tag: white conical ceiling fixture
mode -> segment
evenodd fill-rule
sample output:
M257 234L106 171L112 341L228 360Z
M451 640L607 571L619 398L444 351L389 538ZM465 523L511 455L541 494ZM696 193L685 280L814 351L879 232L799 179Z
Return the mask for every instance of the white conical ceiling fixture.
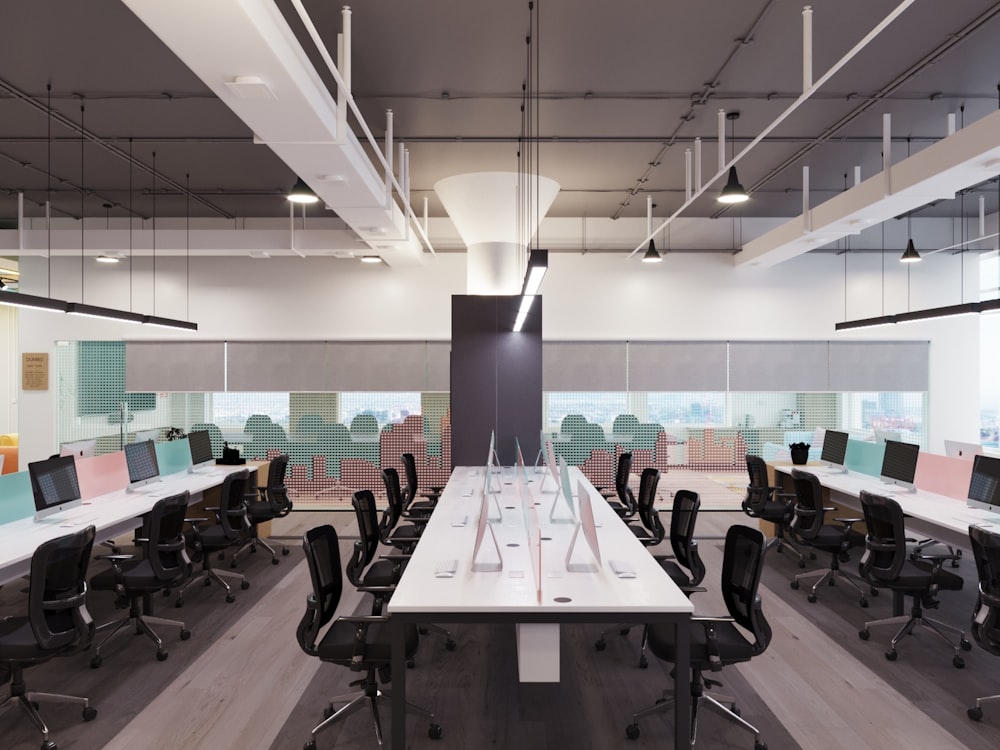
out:
M523 270L520 261L526 252L525 238L532 238L559 191L559 183L549 178L537 175L520 175L515 172L476 172L451 176L435 183L434 189L468 249L467 281L469 294L519 294L522 286ZM531 191L530 200L521 202L518 193L519 182ZM528 203L526 215L520 215L519 207Z

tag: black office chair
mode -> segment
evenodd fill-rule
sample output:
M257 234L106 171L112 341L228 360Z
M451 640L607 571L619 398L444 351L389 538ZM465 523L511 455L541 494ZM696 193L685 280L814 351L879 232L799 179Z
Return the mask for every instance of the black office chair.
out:
M180 639L187 640L191 634L183 622L153 616L153 594L181 584L191 575L192 565L186 551L183 531L190 493L185 492L159 500L152 509L144 525L146 535L136 540L143 552L142 559L135 559L134 555L100 555L96 558L111 561L112 568L91 578L91 586L96 590L109 590L117 593L120 601L129 605L128 616L100 625L97 630L112 629L96 647L90 666L97 669L102 664L102 648L127 626L133 626L136 634L143 634L157 644L156 658L161 662L169 656L162 640L152 628L151 624L178 626Z
M210 586L213 582L226 589L226 602L231 603L236 599L225 578L239 580L241 589L249 589L250 583L243 574L212 568L211 560L214 553L222 552L239 544L243 534L247 532L245 498L249 472L245 469L225 476L221 491L220 507L204 508L216 516L217 524L202 527L206 518L188 518L192 530L186 535L187 545L201 557L202 567L201 575L194 575L180 591L175 603L177 607L183 606L184 596L188 588L200 581L205 586Z
M38 711L38 702L74 703L83 706L82 717L86 722L95 719L97 712L84 697L27 691L24 677L24 669L45 662L53 657L74 654L88 647L93 637L94 625L86 606L86 575L95 536L95 528L90 526L77 532L45 542L36 548L31 561L27 614L0 619L0 673L10 685L10 694L0 706L0 711L18 703L32 722L42 733L42 750L56 750L56 743L49 738L49 731Z
M860 594L860 606L865 609L869 603L864 590L861 586L862 580L850 572L841 569L840 563L849 560L849 549L864 546L864 536L852 529L853 525L862 521L859 517L840 517L832 519L839 525L825 523L825 513L835 509L824 507L822 500L822 490L818 477L811 473L793 469L791 473L796 497L794 516L790 529L796 539L816 550L830 553L830 563L828 568L798 574L790 584L792 589L799 589L803 580L817 578L807 598L809 602L817 602L817 590L825 581L832 587L839 580L846 582ZM877 588L871 588L872 595L877 595Z
M269 538L259 536L258 525L287 516L293 508L284 482L289 458L288 454L281 454L270 461L266 486L257 488L259 499L248 493L246 497L246 516L249 526L249 538L232 557L231 567L236 567L238 557L247 549L254 554L258 545L266 549L272 556L272 564L277 565L279 560L276 550L269 542L281 548L281 555L289 555L287 546Z
M408 513L414 515L430 515L433 511L442 492L444 487L431 487L429 492L420 492L418 485L418 477L415 459L412 453L406 453L400 454L406 480L406 485L403 489L404 510Z
M381 470L388 502L379 525L379 533L382 543L393 546L405 552L412 552L416 545L428 519L426 516L410 515L405 510L398 472L392 467Z
M976 564L979 580L979 591L971 622L971 630L974 640L986 651L995 656L1000 656L1000 534L979 526L970 526L969 531L971 547ZM982 706L983 702L1000 700L1000 694L976 698L976 705L967 711L969 718L979 722L983 716Z
M697 492L686 490L678 490L675 494L671 515L670 532L669 537L673 555L653 555L663 569L679 588L688 595L702 589L698 589L706 573L706 568L699 555L694 534L698 512L700 508L700 498ZM625 625L612 628L602 632L594 647L600 652L606 648L606 636L614 630L618 629L622 635L628 635L631 626ZM647 644L648 634L644 628L639 660L639 668L648 668L648 661L645 654Z
M655 505L656 493L661 473L656 469L651 467L643 470L640 479L639 494L637 500L637 513L638 521L628 522L628 527L644 546L655 546L661 542L665 535L665 529L659 518Z
M863 640L870 639L870 626L886 624L902 624L885 653L887 660L895 661L897 657L896 645L917 626L923 626L935 633L954 649L953 664L957 669L965 666L959 650L971 650L971 643L965 639L963 631L948 624L923 616L922 601L941 590L962 590L963 578L942 568L944 562L954 558L950 555L923 556L914 561L907 550L903 511L894 499L861 491L860 498L867 528L866 549L859 566L861 574L870 584L914 597L910 615L905 615L867 622L858 635ZM944 631L959 633L959 641L953 644Z
M395 551L376 560L380 540L376 502L371 490L361 490L354 493L352 501L359 529L359 540L355 542L353 553L345 566L348 579L358 590L373 595L372 615L381 615L384 605L389 600L411 555ZM432 631L444 637L446 649L452 651L458 647L449 630L438 625L420 625L420 634Z
M721 582L722 592L729 617L691 617L690 626L691 699L690 742L693 747L696 739L698 706L702 701L755 734L755 750L767 750L758 730L739 715L730 699L706 694L704 689L722 685L703 676L704 671L717 671L728 665L748 661L764 652L771 639L771 629L764 616L758 589L766 547L764 534L758 530L740 525L730 526L726 536ZM651 623L648 627L649 648L657 658L670 663L676 660L673 624ZM638 722L639 717L666 709L674 698L667 690L661 701L634 714L633 722L625 728L627 739L638 739L640 732ZM748 640L743 631L749 632L753 640Z
M775 536L767 542L768 547L775 546L777 552L782 552L786 546L792 549L799 557L799 567L805 567L805 558L801 551L785 538L785 529L792 521L795 495L791 493L782 493L779 487L769 486L768 481L766 464L763 458L746 453L745 459L749 477L745 498L742 503L743 512L750 517L760 519L772 523L775 528Z
M332 697L324 714L324 720L313 729L304 750L315 750L317 733L368 703L372 714L378 747L383 745L378 705L379 699L390 694L380 688L378 682L388 682L390 678L391 640L387 616L346 616L334 618L342 594L343 580L337 534L331 526L325 525L309 530L302 538L314 592L307 597L307 609L295 633L302 651L323 661L338 664L365 675L349 685L360 688L360 692ZM435 722L433 713L407 702L407 708L427 718L429 722L428 735L435 740L442 736L442 727ZM406 629L405 646L407 659L412 659L418 647L419 637L416 627L410 624ZM337 709L333 706L341 703L345 704Z
M603 488L598 488L599 491L616 513L623 518L631 518L637 512L637 503L634 495L629 485L632 461L632 452L624 452L619 455L617 465L613 493L606 493Z

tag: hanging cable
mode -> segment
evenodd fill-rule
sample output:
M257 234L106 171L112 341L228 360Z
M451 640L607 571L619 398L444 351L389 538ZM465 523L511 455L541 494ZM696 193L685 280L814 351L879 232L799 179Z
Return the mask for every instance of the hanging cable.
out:
M48 289L47 296L51 299L51 210L52 188L52 134L51 87L51 82L47 82L47 187L46 210L47 250L47 261L48 265L47 278Z
M186 283L186 318L190 321L190 272L189 267L190 245L190 174L186 172L186 180L185 184L186 194L186 244L185 261Z
M84 275L85 271L84 258L84 235L85 213L85 199L84 164L85 124L84 119L85 107L83 101L83 97L81 94L80 115L80 207L81 250L80 281L81 287L80 302L84 304Z
M152 303L153 315L156 315L156 210L156 180L157 176L156 165L156 152L152 151L152 176L153 180L152 193Z

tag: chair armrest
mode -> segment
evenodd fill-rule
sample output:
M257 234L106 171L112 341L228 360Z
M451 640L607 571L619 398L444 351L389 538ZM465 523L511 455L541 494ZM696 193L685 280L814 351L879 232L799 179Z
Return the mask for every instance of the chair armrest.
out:
M136 555L126 554L108 554L104 555L98 555L94 557L94 559L103 560L107 560L113 563L134 559Z
M379 555L379 559L396 560L407 560L411 558L413 554L403 553L391 553L387 554Z
M684 594L708 592L708 588L700 586L679 586L679 588ZM691 617L692 621L693 621L697 618Z
M712 623L735 622L735 619L729 616L693 616L689 619L693 622Z
M366 586L362 585L354 587L356 590L363 593L392 593L396 590L396 586ZM347 618L338 618L342 620Z
M364 624L385 623L389 622L389 615L384 615L380 616L374 615L363 616L345 615L336 619L340 621L350 622L360 624Z
M429 522L429 517L420 515L411 515L405 511L404 513L400 514L401 519L405 519L407 522L415 524L425 524Z
M855 523L859 523L864 519L855 517L848 518L836 517L832 520L842 523L846 525L851 525Z
M716 625L726 622L735 622L734 618L726 616L722 617L712 617L699 616L691 618L691 621L701 624L704 628L706 639L706 643L710 667L711 671L720 671L723 666L717 644L718 642L716 630Z

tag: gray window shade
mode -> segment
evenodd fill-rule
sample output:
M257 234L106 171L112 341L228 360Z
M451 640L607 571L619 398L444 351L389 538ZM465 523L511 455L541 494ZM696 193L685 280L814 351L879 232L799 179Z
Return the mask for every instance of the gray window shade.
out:
M327 346L329 366L326 389L334 391L348 390L361 391L422 391L427 384L428 366L428 347L426 342L329 342Z
M125 390L129 392L184 391L222 391L225 387L224 342L157 342L143 341L139 342L125 342Z
M628 390L641 392L674 391L725 391L727 387L727 344L723 342L629 342L628 347Z
M230 342L227 347L228 372L227 391L269 392L302 391L308 392L329 390L325 382L327 352L325 342Z
M560 391L625 391L627 387L627 354L625 342L543 342L543 390Z
M730 389L734 391L826 391L829 387L829 361L828 342L806 341L748 341L744 342L731 342L729 346L730 364Z
M929 341L903 341L873 342L830 342L830 386L833 391L926 391L929 387Z
M450 391L450 362L451 346L450 342L427 342L427 354L426 383L420 390L433 391Z

